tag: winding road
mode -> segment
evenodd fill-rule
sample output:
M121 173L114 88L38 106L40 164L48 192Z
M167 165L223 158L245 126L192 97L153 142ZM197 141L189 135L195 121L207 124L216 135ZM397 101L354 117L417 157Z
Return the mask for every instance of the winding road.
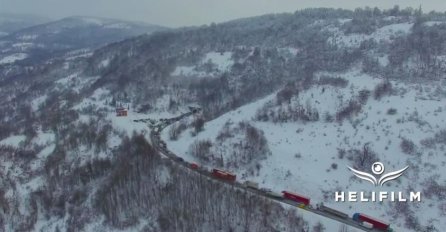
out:
M167 127L172 124L186 117L193 115L195 113L191 111L180 116L164 120L160 123L151 127L150 138L151 142L153 146L158 152L184 168L188 169L199 174L220 182L224 184L230 185L235 187L269 199L273 201L279 202L293 206L307 211L339 222L356 228L363 231L372 232L382 232L381 230L373 229L366 228L359 223L355 221L349 217L345 218L339 217L329 213L317 209L312 207L300 207L301 204L287 199L274 197L259 189L250 188L239 182L231 182L220 179L213 176L212 173L207 170L199 168L200 169L195 169L191 167L190 163L186 162L181 158L169 150L168 150L165 142L161 140L160 136L160 132ZM135 120L135 122L148 122L148 120Z

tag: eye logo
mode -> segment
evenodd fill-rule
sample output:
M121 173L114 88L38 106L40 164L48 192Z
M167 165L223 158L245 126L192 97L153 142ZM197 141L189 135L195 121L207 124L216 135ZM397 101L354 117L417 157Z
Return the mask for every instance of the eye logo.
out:
M370 182L375 186L383 186L383 184L391 180L393 180L401 176L403 173L408 167L407 165L406 167L400 170L388 173L383 175L377 180L376 177L371 174L364 172L356 170L350 167L348 167L353 173L353 174L359 178ZM373 162L371 169L372 169L372 173L376 175L380 175L384 173L385 168L382 162L376 162L374 164Z

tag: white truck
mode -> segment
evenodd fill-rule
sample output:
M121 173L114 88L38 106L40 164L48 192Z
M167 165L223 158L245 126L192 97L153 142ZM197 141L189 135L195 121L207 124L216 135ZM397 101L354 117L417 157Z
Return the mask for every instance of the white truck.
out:
M267 195L274 198L281 199L283 198L283 195L279 193L275 192L268 188L261 188L260 190L264 192Z
M244 182L244 185L249 188L256 189L260 188L259 187L259 184L256 182L250 181L248 180Z

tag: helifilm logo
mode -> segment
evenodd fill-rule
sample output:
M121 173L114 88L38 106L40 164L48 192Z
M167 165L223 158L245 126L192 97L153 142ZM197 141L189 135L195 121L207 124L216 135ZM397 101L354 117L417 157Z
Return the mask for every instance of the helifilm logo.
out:
M372 191L368 193L364 192L358 192L352 191L346 192L340 191L342 192L335 192L335 202L343 202L347 201L352 202L380 202L388 200L393 201L405 202L407 201L412 202L416 201L421 202L421 192L409 192L409 194L404 194L400 191L398 192L390 191L392 192L383 191L375 192L377 191ZM369 173L362 171L357 170L351 167L347 166L350 171L352 171L355 176L361 179L372 183L375 187L382 186L387 182L398 178L404 174L404 173L409 167L407 166L399 170L390 172L386 174L383 174L385 170L384 164L380 162L373 163L371 168L373 175Z
M391 180L392 180L396 179L402 175L404 171L409 167L407 165L406 167L400 170L388 173L384 175L383 175L378 179L377 179L372 175L368 173L359 171L354 169L350 167L348 167L354 174L357 177L370 182L376 186L383 186L383 184ZM384 165L380 162L375 162L372 166L372 170L373 174L378 175L384 174L383 173L385 169Z

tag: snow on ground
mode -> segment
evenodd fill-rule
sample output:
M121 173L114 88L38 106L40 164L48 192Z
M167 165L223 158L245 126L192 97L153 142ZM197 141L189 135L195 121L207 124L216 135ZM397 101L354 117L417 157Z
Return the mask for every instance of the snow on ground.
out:
M338 19L338 22L342 24L344 24L348 22L352 21L352 19L346 18L344 19Z
M384 26L380 28L375 32L373 34L379 37L376 38L387 38L390 36L391 36L396 33L400 33L405 34L409 33L413 25L413 23L400 23L396 24L393 24Z
M5 64L14 63L15 61L22 60L28 57L28 55L24 53L16 53L2 58L1 60L0 58L0 65L3 64Z
M11 136L0 141L0 145L4 145L8 146L19 147L21 143L25 141L26 137L27 136L21 135L13 135L15 136Z
M196 77L212 77L229 70L235 62L232 59L232 52L208 52L198 64L190 66L177 66L175 70L170 74L173 76ZM208 67L203 67L209 64L215 66L212 70L208 70L207 71Z
M157 231L158 228L154 228L157 223L155 218L146 218L142 220L138 220L138 222L136 225L128 227L121 229L115 227L111 227L107 226L104 229L104 225L108 225L104 217L101 218L101 219L87 225L84 229L86 231L108 232L128 232L141 231L145 231L149 228L150 231ZM46 230L49 231L51 230Z
M24 163L16 160L10 161L7 156L0 156L0 174L5 176L7 180L12 180L15 184L13 188L6 188L5 193L6 199L13 199L17 200L17 214L27 216L30 212L28 203L32 192L38 191L45 183L45 179L40 175L35 174L42 172L47 158L55 149L55 134L38 130L36 136L26 144L22 143L27 139L24 135L12 136L1 141L0 143L16 147L18 150L8 155L14 156L18 155L17 151L23 148L28 149L32 147L39 147L43 149L29 162ZM6 161L2 160L6 157Z
M31 170L35 171L43 167L45 163L47 158L54 150L56 146L55 143L55 134L51 132L39 131L36 137L31 141L31 143L45 147L37 154L36 159L35 159L30 163Z
M47 99L47 95L43 95L38 97L33 100L32 99L31 106L34 111L36 111L39 107L40 105L44 103Z
M104 27L104 28L117 29L129 29L131 28L128 24L124 23L112 23L114 24L109 24L105 26Z
M76 56L80 54L90 53L92 52L91 50L87 48L88 49L83 49L73 50L66 53L65 56L69 57L72 56Z
M65 86L69 85L71 81L72 82L77 76L78 78L79 73L74 73L76 74L72 74L64 78L62 78L56 81L55 83L58 84Z
M309 223L310 228L312 228L318 224L318 223L322 223L325 227L327 231L338 231L339 228L344 224L337 221L328 219L320 215L315 214L310 212L303 209L298 208L297 210L297 214L303 218L303 219ZM347 226L349 232L359 232L361 231L351 226ZM280 204L285 208L293 208L295 207L290 205L283 203Z
M58 228L61 231L66 231L67 229L65 226L64 219L58 218L51 218L49 219L45 217L41 214L39 213L38 215L39 217L34 226L34 231L57 231Z
M33 161L31 164L31 168L32 170L36 170L40 168L44 165L45 162L47 157L53 152L56 146L54 145L56 144L51 144L47 146L42 150L42 151L37 154L37 158L39 159Z
M137 132L147 134L147 139L149 134L149 130L148 126L144 123L136 123L132 121L134 120L144 118L148 118L148 116L144 114L140 114L135 112L130 112L128 116L126 117L117 117L114 112L110 114L109 113L108 119L112 121L114 128L127 132L128 137L132 136L133 132Z
M388 55L382 55L384 56L379 56L378 59L379 64L384 67L388 65L389 63Z
M90 97L82 99L84 100L72 108L81 113L85 109L91 108L94 109L105 109L106 113L104 121L106 121L112 125L114 131L119 133L112 133L108 138L107 144L109 148L113 149L120 145L122 141L121 135L123 133L129 137L131 137L134 132L143 134L149 142L150 140L150 129L148 124L143 122L134 122L134 120L145 119L149 119L158 120L162 118L169 118L177 115L164 111L158 111L151 113L141 113L135 112L133 108L128 109L128 116L122 117L116 116L115 107L110 106L111 99L111 95L109 90L102 88L98 88ZM98 153L82 145L75 154L77 159L79 159L82 163L92 159L93 158L105 158L111 155L103 152ZM95 115L85 114L79 114L79 121L86 123ZM121 103L124 108L130 107L125 103Z
M47 145L53 143L55 139L55 137L54 133L50 132L38 131L38 132L37 136L30 142L41 145Z
M439 25L446 23L446 22L442 21L430 21L423 23L428 26L432 26Z
M232 57L232 52L210 52L209 54L208 52L203 60L204 62L208 62L209 61L217 66L217 69L221 72L228 71L230 68L234 63L234 62L231 57Z
M396 16L387 16L383 18L385 21L392 21L398 19L398 17Z
M423 191L422 183L427 177L437 174L441 176L441 180L446 178L445 172L439 171L445 169L446 161L443 151L419 149L423 153L419 157L402 153L400 146L402 137L414 142L418 148L422 147L420 140L431 137L444 127L446 118L446 104L434 93L439 91L436 82L424 85L415 84L392 83L398 94L375 100L371 97L361 113L355 117L353 122L345 121L341 124L321 121L310 123L290 123L274 124L270 122L261 122L250 120L255 116L256 110L275 97L274 94L225 114L207 123L204 131L193 137L187 131L183 133L178 141L168 141L168 129L164 130L162 136L172 151L192 162L198 161L188 153L189 147L194 141L208 139L214 141L219 131L228 120L234 123L247 120L256 127L263 130L273 155L261 162L262 167L258 176L251 176L247 178L259 182L261 186L280 191L285 189L311 196L314 203L325 202L351 215L355 212L363 212L392 222L392 227L403 228L404 219L391 220L387 214L390 209L386 202L383 206L376 203L334 203L334 189L369 192L377 190L372 185L356 180L347 168L353 164L347 158L339 159L338 149L362 149L364 144L370 142L370 148L377 153L379 159L387 168L388 172L398 170L409 164L409 168L403 178L379 189L390 191L405 191L410 184L416 191ZM307 91L299 94L299 102L308 102L319 110L321 117L325 111L333 113L361 90L365 88L372 91L381 80L354 71L339 75L349 81L349 86L345 88L325 87L324 93L321 86L313 87ZM434 202L427 199L416 206L416 215L425 226L431 218L437 218L439 214L437 207L430 207ZM239 177L247 175L246 169L233 170ZM435 221L436 228L446 228L446 221ZM435 166L430 171L417 168L418 164L424 166ZM396 109L396 114L391 116L387 113L390 108ZM336 168L331 167L335 164Z
M30 40L34 40L39 36L35 34L29 34L27 35L22 35L17 38L20 40L24 40L28 41Z
M149 135L150 129L146 123L139 122L135 123L134 120L151 118L150 119L158 120L162 118L168 118L178 116L178 114L175 114L164 111L165 112L143 113L134 112L131 108L127 117L117 117L114 111L110 112L106 119L111 121L114 128L126 132L128 136L132 136L134 131L139 132L145 134L147 139L150 139Z
M97 18L89 17L81 17L80 19L85 23L96 25L102 26L104 24L102 20Z
M371 39L373 39L378 42L384 41L385 42L390 42L395 36L407 34L409 33L414 23L399 23L397 24L387 25L377 29L376 31L369 35L365 34L359 34L355 33L351 34L345 34L337 28L333 28L332 26L326 29L334 32L334 35L329 38L327 42L341 46L348 47L359 47L362 42Z
M93 52L89 49L80 49L76 50L70 51L65 54L65 58L67 62L68 61L83 57L88 57L92 56Z
M98 76L94 77L92 77L80 76L80 73L73 73L64 78L62 78L56 81L56 88L60 89L64 89L68 88L71 90L78 92L82 89L88 86L99 78Z
M102 60L99 65L100 68L105 68L109 66L110 62L110 58L109 58Z
M93 104L94 105L98 107L104 106L106 105L105 102L104 98L108 96L109 96L110 92L109 90L103 88L99 88L95 90L90 97L86 98L84 98L82 102L81 102L77 105L73 107L73 109L78 110L82 108ZM73 77L75 77L78 75L72 75L67 78ZM65 82L65 80L61 79L62 82Z
M300 51L300 49L299 48L291 47L286 47L282 48L279 48L278 51L287 58L291 58L297 55Z
M83 101L73 107L73 109L79 112L86 108L91 107L98 109L99 108L105 108L108 113L105 120L107 120L111 122L114 128L114 129L125 132L130 138L134 132L140 132L146 134L147 139L149 139L149 126L145 123L139 123L134 122L134 120L151 118L150 119L158 120L162 118L169 118L178 115L164 111L158 111L151 113L137 113L134 109L130 107L127 117L117 117L116 115L115 108L106 103L111 102L111 95L109 90L102 88L98 88L100 89L95 90L91 96L83 99ZM109 141L110 147L114 147L120 144L121 139L117 137L111 137ZM90 119L91 115L80 114L80 121L86 122ZM157 104L158 106L169 99L160 99ZM123 107L127 108L129 105L125 103L121 103Z
M85 53L72 56L66 58L67 62L68 61L74 60L78 58L82 58L91 57L93 54L93 52L87 52L89 53Z
M196 66L177 66L175 70L173 71L171 75L174 76L183 76L187 77L191 76L200 77L205 77L206 75L206 73L201 71L197 71L196 68Z
M33 47L34 45L34 43L26 42L22 42L20 43L16 43L12 44L12 47L18 50L22 51L26 51L28 49Z

